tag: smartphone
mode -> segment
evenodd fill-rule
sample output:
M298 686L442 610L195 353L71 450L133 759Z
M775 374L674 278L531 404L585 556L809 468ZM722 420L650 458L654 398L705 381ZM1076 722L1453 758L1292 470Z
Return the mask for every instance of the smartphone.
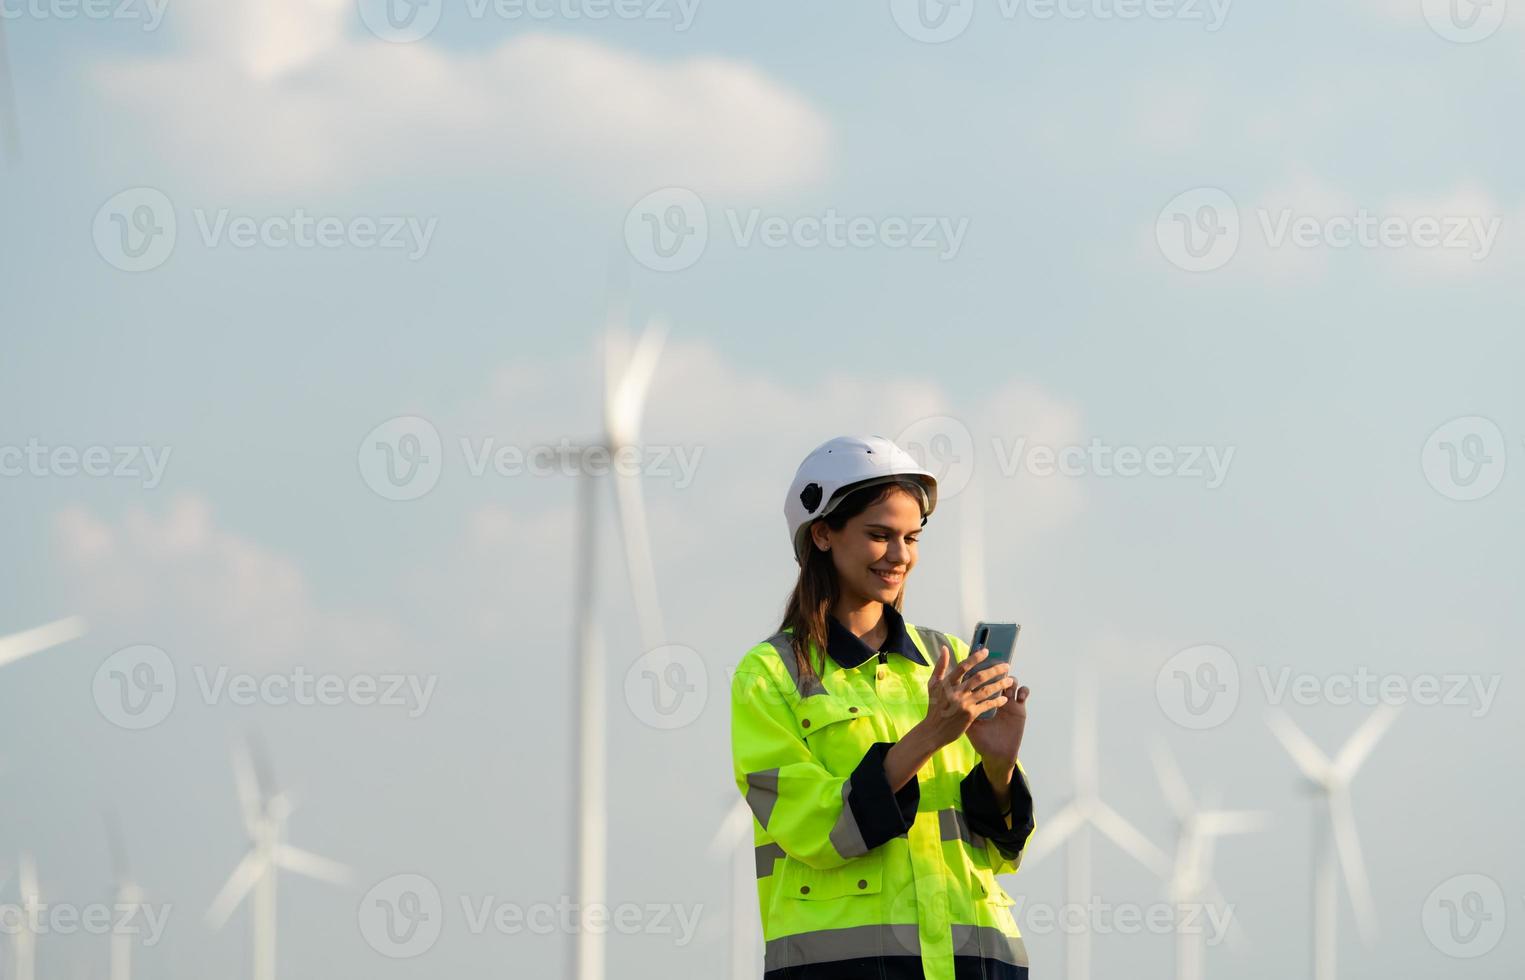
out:
M1021 628L1020 624L981 621L976 626L970 648L971 655L981 647L985 647L989 652L987 657L980 665L979 672L983 673L985 669L1000 663L1009 663ZM987 720L995 716L997 708L992 708L978 716L979 720Z

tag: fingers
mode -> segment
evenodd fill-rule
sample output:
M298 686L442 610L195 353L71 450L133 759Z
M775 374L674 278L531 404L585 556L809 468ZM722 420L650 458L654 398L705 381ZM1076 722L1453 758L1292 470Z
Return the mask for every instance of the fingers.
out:
M1019 703L1024 705L1030 695L1030 688L1023 686L1016 691L1016 700Z
M979 702L985 702L989 699L999 694L1003 694L1007 688L1015 685L1015 679L1009 676L997 676L971 686L971 692L974 699Z
M988 649L980 647L963 660L957 663L951 671L949 680L952 685L960 685L971 669L988 656Z
M945 644L940 646L940 652L934 665L931 679L935 682L942 681L947 672L951 655L948 647Z

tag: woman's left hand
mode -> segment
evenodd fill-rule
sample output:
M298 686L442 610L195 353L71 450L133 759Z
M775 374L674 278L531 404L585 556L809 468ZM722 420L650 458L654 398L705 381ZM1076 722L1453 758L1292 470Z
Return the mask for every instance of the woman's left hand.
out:
M1020 685L1015 677L1008 675L1006 687L1001 693L1009 694L1006 703L997 707L995 715L988 719L977 719L970 724L966 732L967 737L984 760L997 763L1006 768L1013 767L1018 757L1027 719L1026 703L1031 689ZM1008 693L1015 687L1015 695Z

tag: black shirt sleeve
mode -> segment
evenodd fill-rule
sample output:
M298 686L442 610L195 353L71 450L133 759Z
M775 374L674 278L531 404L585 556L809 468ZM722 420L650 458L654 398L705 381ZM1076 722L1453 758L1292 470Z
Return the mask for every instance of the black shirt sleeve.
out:
M914 776L897 792L891 792L884 766L885 757L893 743L873 743L850 777L851 787L848 803L865 843L870 850L909 831L915 819L919 801L919 779Z
M1033 804L1030 789L1019 766L1014 768L1010 789L1012 827L1008 828L996 799L996 795L982 764L977 763L961 783L961 795L965 819L972 831L991 840L1008 860L1014 860L1021 852L1034 826Z

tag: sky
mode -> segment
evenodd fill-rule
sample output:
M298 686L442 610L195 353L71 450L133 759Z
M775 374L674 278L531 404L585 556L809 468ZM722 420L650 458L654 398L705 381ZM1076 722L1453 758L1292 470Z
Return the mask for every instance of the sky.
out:
M659 643L641 634L608 479L598 484L599 613L609 765L607 902L631 917L606 937L612 977L722 976L729 962L732 882L710 843L732 805L727 689L739 658L775 630L793 577L781 504L798 461L835 434L881 433L927 460L943 487L905 597L909 621L969 636L959 597L966 528L977 528L989 617L1023 623L1016 673L1033 691L1023 753L1041 829L1074 794L1077 679L1096 674L1100 795L1158 849L1173 855L1177 823L1154 761L1168 751L1197 800L1264 814L1264 830L1219 841L1213 873L1236 927L1206 952L1208 974L1267 980L1309 970L1312 847L1326 820L1268 719L1284 716L1329 758L1370 718L1392 721L1348 789L1379 930L1363 943L1342 877L1337 942L1341 977L1506 978L1525 964L1520 690L1525 341L1519 329L1525 214L1517 97L1525 72L1525 25L1505 1L984 0L723 6L698 0L1 0L19 151L0 180L0 636L78 614L86 635L0 669L0 913L15 908L21 854L33 854L43 903L79 915L115 901L103 810L119 820L133 874L163 925L133 947L138 978L249 977L250 907L213 929L203 916L246 849L233 757L252 734L291 805L290 843L348 867L346 883L280 877L278 974L283 978L569 975L574 936L555 910L576 902L574 574L577 480L528 465L542 452L599 438L611 306L629 325L608 347L617 372L646 323L666 324L640 426L640 471L662 618ZM1069 904L1146 912L1170 904L1162 877L1099 837L1090 899L1066 894L1063 848L1006 877L1038 976L1060 976L1066 937L1042 917ZM1094 975L1172 976L1174 936L1100 920L1093 927ZM107 938L66 922L37 938L38 978L104 976ZM420 894L435 915L400 945L383 913Z

